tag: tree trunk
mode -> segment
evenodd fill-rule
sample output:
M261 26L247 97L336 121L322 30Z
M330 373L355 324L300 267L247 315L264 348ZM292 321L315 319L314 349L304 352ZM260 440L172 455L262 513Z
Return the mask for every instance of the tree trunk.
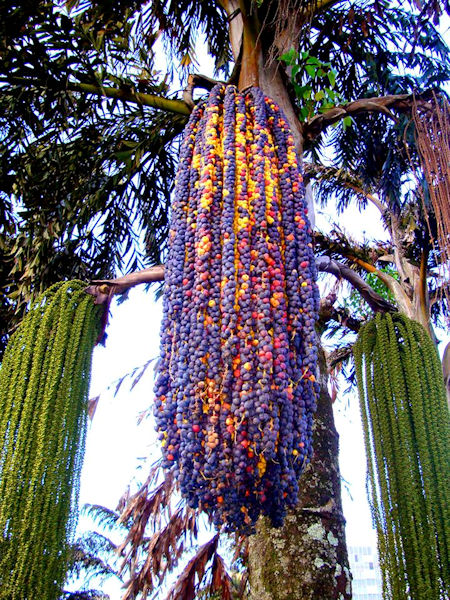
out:
M261 520L256 534L250 538L249 556L251 600L351 600L351 581L345 537L345 522L342 511L340 474L338 460L338 435L335 428L331 398L327 390L326 364L323 358L321 366L321 392L315 417L313 442L314 456L301 478L300 499L297 508L288 515L282 528L278 529L271 528L265 520ZM279 78L266 78L261 80L269 84L264 91L271 97L270 83L277 86L277 100L285 109L287 93L283 99ZM297 134L297 149L301 139Z
M338 435L335 428L331 400L326 387L326 377L321 377L321 393L315 418L313 444L314 454L300 481L300 498L298 506L287 515L283 527L276 529L269 526L266 519L260 520L256 534L250 538L249 554L251 600L351 600L351 582L345 538L345 522L342 511L340 475L338 461Z
M299 504L286 518L283 527L278 529L271 528L265 518L259 521L256 534L251 536L249 544L249 567L251 600L351 600L351 582L345 538L345 523L342 512L340 475L338 461L338 435L335 429L331 399L328 393L325 360L322 354L321 374L321 392L314 423L314 456L303 474ZM248 3L244 0L220 0L230 16L238 6L242 12L230 21L230 37L235 58L242 61L239 82L240 90L256 84L282 108L291 127L300 161L303 153L303 130L296 114L281 74L279 61L266 61L267 48L271 45L260 32L258 18L255 11L247 11ZM313 221L314 206L308 206L310 216Z

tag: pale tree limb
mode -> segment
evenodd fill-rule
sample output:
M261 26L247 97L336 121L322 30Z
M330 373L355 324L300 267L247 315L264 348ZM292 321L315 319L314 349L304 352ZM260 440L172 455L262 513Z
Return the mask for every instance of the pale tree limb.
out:
M109 305L113 296L122 294L131 288L141 284L156 282L164 280L164 265L158 265L111 280L98 280L92 281L91 285L86 288L86 292L95 297L95 304L102 305ZM396 307L391 304L373 290L361 276L346 265L338 262L326 256L320 256L316 258L316 266L318 271L330 273L340 279L342 278L346 280L355 288L374 311L397 311Z
M195 105L193 98L193 93L196 88L201 88L209 91L218 83L224 83L200 74L190 74L188 77L188 81L186 86L183 92L183 100L187 106L191 109L193 109Z
M383 205L380 199L375 195L363 189L363 184L354 173L333 167L327 167L323 165L310 163L304 165L306 176L304 177L305 183L311 179L315 178L319 180L323 179L327 180L334 179L340 186L350 189L355 192L355 194L362 196L371 202L379 211L384 219L389 211L387 207Z
M397 118L391 110L392 109L401 112L408 112L412 110L414 99L413 94L403 94L399 95L390 95L382 97L367 98L363 98L328 109L324 113L316 115L303 125L303 134L305 139L312 140L328 127L348 116L353 116L369 112L382 113L397 122ZM426 92L419 97L415 98L416 103L421 106L428 107L427 98L431 92Z
M316 258L316 266L318 271L332 274L339 279L344 279L350 283L360 294L363 298L375 312L394 312L398 309L373 290L369 284L357 273L345 264L336 261L327 256L320 256Z
M103 311L101 317L101 329L96 342L98 344L103 344L105 339L105 330L108 323L109 309L113 296L122 294L134 286L146 283L150 283L164 280L164 265L158 265L111 280L94 280L84 291L93 296L95 305L99 305L103 307Z
M158 265L131 273L127 275L110 280L93 280L89 286L85 289L86 293L90 294L95 297L95 305L109 304L114 295L121 295L131 288L141 284L156 282L160 282L164 280L164 265Z
M372 265L358 258L349 257L349 259L369 273L374 273L386 286L394 296L399 305L401 312L413 319L412 301L399 282L392 276L378 269ZM351 268L347 267L346 268L352 272Z
M358 256L359 248L345 247L339 247L339 244L319 233L315 235L316 243L319 242L320 247L329 252L339 252L339 254L360 267L366 272L375 274L386 286L390 290L399 306L399 310L410 318L414 318L414 313L412 303L410 297L399 282L392 276L380 270L375 266L369 262L367 258ZM352 274L353 271L348 266L344 265ZM330 260L326 255L325 257L319 257L319 259L323 258ZM379 261L379 256L374 259ZM395 260L396 265L398 260Z
M191 108L183 100L171 99L153 94L137 92L134 88L126 86L122 88L105 87L100 85L85 83L69 82L64 86L57 87L53 82L44 85L42 81L37 81L31 78L11 76L0 82L30 88L30 87L54 89L59 89L73 92L77 92L115 99L127 103L129 102L144 106L148 106L160 110L182 115L189 116L191 112Z

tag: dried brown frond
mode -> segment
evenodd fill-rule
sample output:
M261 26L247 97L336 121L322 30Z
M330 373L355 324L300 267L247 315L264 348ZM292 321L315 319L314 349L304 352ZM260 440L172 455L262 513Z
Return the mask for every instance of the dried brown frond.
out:
M129 391L132 391L139 382L149 367L156 359L152 358L142 365L133 368L131 371L126 373L108 385L104 391L108 391L114 389L113 395L116 397L125 380L131 379ZM92 420L103 392L98 395L89 399L88 402L88 413L90 420Z
M450 110L448 99L443 95L432 94L431 108L424 108L414 102L413 118L415 127L416 141L422 167L427 185L429 197L436 221L438 239L434 240L428 216L431 207L427 205L423 191L421 197L424 211L426 216L431 240L436 243L440 253L440 263L444 281L448 279L450 264ZM450 294L445 284L441 289L450 305Z
M217 556L217 547L219 538L219 534L217 534L203 545L199 549L195 555L188 563L167 596L165 600L194 600L197 592L205 574L206 565L212 558Z
M234 552L232 558L232 563L236 563L238 561L242 562L243 564L247 564L248 554L248 536L237 534L235 534L233 540Z
M190 508L181 501L174 510L176 483L172 473L164 472L164 478L161 482L161 461L157 461L152 467L146 482L135 494L126 496L121 499L119 507L122 511L120 521L128 524L128 534L116 551L124 557L119 571L129 573L129 579L125 586L124 600L134 599L138 595L145 599L155 588L163 583L167 575L176 568L180 559L185 551L186 539L191 547L198 536L198 511Z
M227 571L223 558L216 552L214 555L211 571L211 582L209 588L210 595L216 593L220 595L221 600L232 600L232 580Z
M161 467L160 461L158 461L152 467L146 481L140 489L133 495L128 500L121 515L120 521L125 523L131 520L132 524L130 528L129 539L125 544L132 540L138 541L143 535L149 523L153 525L153 530L160 526L161 522L161 517L165 509L169 511L172 495L176 485L172 473L165 473L164 479L154 490L150 491L160 473Z
M196 537L198 532L197 525L197 512L184 505L175 512L164 527L157 531L149 538L142 538L141 542L142 546L140 549L145 559L142 564L135 564L134 575L127 584L126 592L122 600L132 600L139 592L144 599L157 585L161 585L167 574L176 567L185 549L184 541L188 535L192 538ZM133 545L131 555L124 561L122 568L127 567L134 558L137 549Z
M317 0L288 0L284 2L280 2L277 0L270 0L261 4L260 13L263 9L261 33L268 29L271 33L272 44L266 51L266 61L269 65L295 44L299 43L300 35L306 36L309 30L308 26L310 23L318 3Z

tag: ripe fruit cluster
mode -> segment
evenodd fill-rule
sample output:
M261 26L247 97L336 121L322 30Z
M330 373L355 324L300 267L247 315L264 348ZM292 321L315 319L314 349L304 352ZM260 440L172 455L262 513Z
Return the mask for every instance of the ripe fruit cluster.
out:
M168 258L166 262L160 369L156 385L155 419L162 443L165 467L175 469L181 491L191 506L199 506L211 515L216 525L232 529L249 530L261 513L270 516L274 525L281 525L287 507L297 503L298 478L311 453L311 428L318 386L315 378L317 353L314 328L318 309L318 292L310 229L293 138L281 109L256 87L240 95L234 86L217 85L206 100L195 107L184 134L172 211Z

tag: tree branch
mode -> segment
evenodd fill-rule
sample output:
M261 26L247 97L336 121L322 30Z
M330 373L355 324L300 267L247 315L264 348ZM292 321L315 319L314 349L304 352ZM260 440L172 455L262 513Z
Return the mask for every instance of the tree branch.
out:
M327 362L328 370L330 374L338 365L342 365L343 362L351 358L353 351L353 344L347 344L347 345L337 348L331 352L327 357ZM337 393L337 389L335 393Z
M335 293L331 293L326 297L321 299L319 309L319 329L325 330L328 322L332 320L354 332L358 332L362 325L362 321L354 317L343 307L333 307L337 297Z
M363 183L351 172L333 167L327 167L323 165L313 163L309 163L304 166L306 177L304 177L305 183L311 179L315 178L319 180L327 180L332 179L334 180L343 187L353 190L357 194L365 198L375 205L384 219L385 219L388 208L384 206L377 196L363 189Z
M122 294L132 287L142 284L160 281L164 281L164 265L158 265L111 280L95 280L86 288L85 292L95 297L95 304L109 306L113 296ZM355 287L373 310L378 311L396 311L396 308L375 292L372 289L361 276L347 266L332 259L326 256L321 256L316 258L316 266L319 271L331 273L340 279L344 278Z
M164 280L164 265L158 265L111 280L94 280L84 291L94 297L94 304L104 307L101 318L101 330L96 342L102 344L105 338L105 330L108 322L109 308L113 297L124 293L129 289L137 285Z
M413 94L404 94L400 95L390 95L382 97L368 98L363 98L341 105L328 109L324 113L316 115L304 124L303 128L303 132L306 139L312 140L316 137L329 126L346 117L368 112L376 112L385 114L390 118L396 121L397 119L390 109L396 110L400 112L407 112L411 110L414 101ZM427 99L431 92L425 92L420 98L416 97L416 102L425 107L429 106Z
M188 77L188 81L186 86L183 92L183 100L186 105L192 109L195 105L193 98L193 93L196 88L201 88L210 91L218 83L224 83L200 74L190 74Z
M315 233L315 244L326 252L346 258L352 263L359 266L366 272L375 274L387 287L392 293L399 307L400 311L411 318L415 319L411 300L402 286L395 278L379 269L368 261L369 260L376 262L385 254L385 248L373 249L369 250L373 254L370 258L361 253L361 248L351 246L344 240L339 239L335 241L320 233ZM326 260L332 260L327 255ZM344 265L348 269L353 272L348 266ZM334 233L340 233L335 231Z
M346 265L338 262L326 256L320 256L316 258L316 266L319 272L327 272L334 275L339 279L343 278L349 282L360 294L363 298L375 312L396 312L397 308L386 300L380 295L373 290L361 276Z
M68 82L66 86L59 89L64 90L96 95L102 97L106 97L150 107L168 112L189 116L191 109L184 101L162 97L154 94L142 93L136 91L131 87L116 88L84 83ZM57 86L51 84L43 85L43 82L23 77L9 77L1 82L26 87L32 87L52 89L57 89Z
M394 296L400 308L400 311L408 316L413 319L412 304L411 300L399 282L392 276L378 269L373 265L359 258L351 256L350 254L345 254L346 257L369 273L374 273L386 286ZM350 268L345 265L344 266L352 272L353 272Z
M158 265L140 271L134 272L124 276L111 280L93 280L89 286L85 289L86 293L90 294L95 297L95 305L109 305L113 296L122 294L131 288L141 284L162 281L164 280L164 265Z

